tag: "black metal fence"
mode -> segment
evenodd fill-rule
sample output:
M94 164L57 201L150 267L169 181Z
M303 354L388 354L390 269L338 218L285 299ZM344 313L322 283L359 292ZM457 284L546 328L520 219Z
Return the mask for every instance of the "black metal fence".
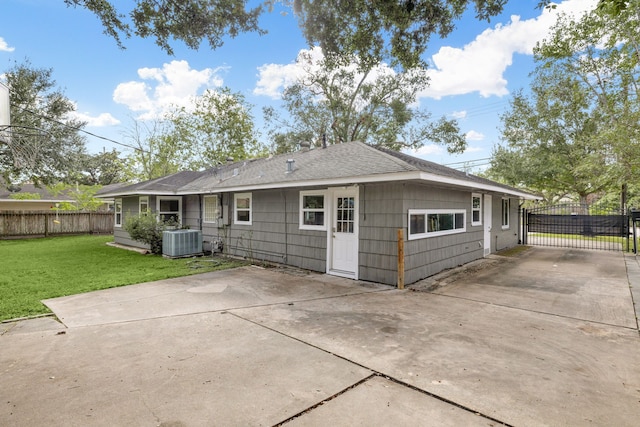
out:
M522 240L523 244L532 245L620 251L629 249L629 216L619 210L604 209L593 206L578 204L561 204L530 209L523 209L522 216L523 221Z

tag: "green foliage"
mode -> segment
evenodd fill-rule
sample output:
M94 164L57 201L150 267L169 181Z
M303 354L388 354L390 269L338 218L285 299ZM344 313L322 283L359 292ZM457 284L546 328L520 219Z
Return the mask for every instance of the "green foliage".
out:
M120 153L114 149L111 151L103 151L93 155L84 153L80 156L79 163L79 172L70 177L70 182L78 182L85 185L102 185L100 186L129 181L132 177L132 173L125 159L120 158Z
M266 0L251 3L257 7L246 9L248 2L240 0L137 0L133 2L118 2L118 10L110 0L64 0L67 5L84 7L94 13L100 20L106 34L114 38L119 46L123 46L121 39L129 37L133 34L145 38L154 38L157 45L169 54L173 54L171 43L178 41L184 42L189 48L197 49L205 39L213 50L222 45L226 36L233 37L245 32L266 33L258 24L259 17L279 4L291 8L310 46L320 46L333 63L344 64L354 56L358 56L365 68L384 61L409 69L425 65L421 58L433 33L445 38L455 28L455 22L469 8L474 7L478 19L487 20L501 12L507 0L425 0L391 1L354 0L344 1L290 0ZM126 11L122 5L132 3L132 7Z
M124 16L109 0L64 0L67 5L84 7L94 13L100 20L104 28L104 32L115 39L119 46L123 47L121 36L128 38L133 34L145 38L155 38L155 42L169 55L174 55L170 42L177 40L184 42L190 49L197 49L205 38L213 50L223 44L223 39L228 36L234 37L241 33L252 31L261 33L265 32L258 27L258 17L263 10L261 6L249 10L245 9L245 1L241 0L155 0L136 0L133 9L127 12L131 22L126 21Z
M628 0L599 0L597 10L604 13L609 15L614 16L618 15L632 5L632 1Z
M149 245L150 251L154 254L162 254L162 248L163 232L170 228L172 229L179 225L175 222L158 220L155 215L150 215L145 214L137 216L128 216L125 221L124 227L132 239Z
M58 183L53 185L48 186L48 189L54 197L63 194L73 199L73 202L62 202L52 209L63 211L95 211L104 205L104 200L95 197L96 192L102 187L98 185L73 185L62 183Z
M635 6L623 8L613 15L603 14L596 10L575 21L567 16L560 16L547 39L537 44L533 54L537 65L529 97L521 92L515 95L509 112L503 116L503 139L506 144L496 148L490 173L511 184L524 185L545 195L549 200L568 195L578 197L583 203L589 195L610 191L617 194L621 184L634 181L640 172L640 105L637 101L640 96L640 38L639 1L633 0L624 3Z
M249 105L241 94L231 92L227 87L216 91L208 90L200 97L195 97L190 108L176 108L162 120L151 122L141 122L135 121L127 136L138 149L130 156L129 160L136 170L135 177L141 180L149 180L185 170L199 170L213 167L226 162L228 156L238 160L266 155L266 149L257 141L257 133L254 127Z
M2 275L0 275L0 321L50 312L40 301L46 299L132 284L152 281L235 267L243 264L216 258L216 262L195 261L194 259L166 259L162 257L144 255L134 252L108 246L105 244L113 240L113 236L74 236L40 239L0 240L0 259L2 259Z
M192 110L183 107L175 110L167 117L172 127L163 136L168 141L172 141L175 146L183 147L183 152L187 156L184 160L187 169L194 170L206 169L225 163L230 156L235 160L241 160L266 154L266 149L257 141L257 134L250 111L251 107L240 93L233 93L228 87L217 90L208 90L202 95L195 98Z
M456 21L472 3L475 7L477 19L487 20L501 12L507 0L422 0L374 2L369 0L327 1L299 0L293 3L297 5L297 16L309 45L320 45L330 61L345 65L350 57L355 56L359 58L363 67L367 68L384 61L389 61L393 66L400 65L407 70L416 67L426 67L421 57L427 47L432 33L444 38L454 29Z
M306 72L294 84L285 88L282 98L284 105L283 111L289 118L283 119L281 113L270 107L263 109L265 121L270 127L268 132L272 143L272 151L279 153L295 151L300 142L307 141L319 146L324 140L328 145L353 141L360 141L397 150L408 147L415 148L422 146L427 140L447 145L450 152L462 152L466 147L466 140L460 132L456 122L443 118L433 123L428 112L412 105L416 103L417 94L429 85L425 70L413 69L406 72L397 72L384 65L334 68L326 59L316 59L313 50L299 54L298 61Z
M41 199L41 198L40 194L36 193L32 193L24 192L25 193L20 193L10 194L9 197L10 199L19 200L37 200Z
M186 145L181 141L175 140L171 135L170 122L160 120L145 122L135 120L125 136L137 149L125 160L132 172L133 178L142 181L161 177L187 169L188 154Z
M11 137L8 144L0 144L0 175L8 182L17 181L22 182L47 183L61 181L72 171L76 169L78 156L84 151L85 140L78 131L86 124L80 121L70 118L70 113L75 110L75 105L60 90L55 88L56 84L52 77L52 69L33 68L28 60L22 64L16 64L4 73L10 92Z

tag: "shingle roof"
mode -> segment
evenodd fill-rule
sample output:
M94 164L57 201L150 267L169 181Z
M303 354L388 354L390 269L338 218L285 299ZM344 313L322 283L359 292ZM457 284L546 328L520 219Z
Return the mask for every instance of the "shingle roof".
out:
M515 190L513 187L471 174L454 169L432 162L405 154L400 152L378 147L378 150L388 154L416 167L421 171L445 177L468 181L478 184L489 185L503 188L506 190Z
M134 184L115 186L116 187L108 186L103 188L95 194L98 196L117 194L175 194L179 188L203 175L206 172L190 171L182 171L162 177Z
M0 184L0 199L10 199L12 194L26 194L24 193L38 194L40 198L37 200L48 201L71 201L74 199L66 194L69 190L62 191L60 194L54 195L45 187L39 187L30 183L25 183L13 186L9 186L3 180ZM19 199L13 199L12 200L16 201Z
M425 179L423 175L428 174L428 179L432 182L448 180L449 184L471 188L489 188L520 196L531 196L523 191L405 154L382 148L378 148L359 142L350 142L311 150L237 162L200 172L184 172L118 189L116 194L145 194L158 193L193 194L226 191L233 191L290 186L305 186L335 184L382 181L405 177L409 179ZM293 161L293 171L287 172L287 161Z
M314 181L403 172L417 170L415 167L392 157L383 155L377 150L359 141L329 146L325 149L320 148L308 151L302 151L258 159L239 162L210 171L198 179L182 187L180 191L186 192L258 185L310 181ZM287 173L287 160L293 160L293 172Z

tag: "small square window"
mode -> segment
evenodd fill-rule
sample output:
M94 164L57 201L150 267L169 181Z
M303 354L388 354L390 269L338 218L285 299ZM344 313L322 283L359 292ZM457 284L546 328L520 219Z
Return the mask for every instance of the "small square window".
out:
M235 208L234 224L243 225L252 225L252 197L251 193L235 193L234 196L234 210Z
M301 229L314 230L326 230L325 193L322 191L300 191L300 219L299 228Z

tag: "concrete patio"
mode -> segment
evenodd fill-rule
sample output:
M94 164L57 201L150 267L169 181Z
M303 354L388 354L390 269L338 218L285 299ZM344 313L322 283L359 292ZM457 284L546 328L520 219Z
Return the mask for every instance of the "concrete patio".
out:
M289 272L251 267L107 290L44 301L64 324L50 317L0 325L0 418L5 426L153 425L159 426L262 425L518 425L598 425L635 426L640 418L640 338L632 296L640 284L640 267L635 258L612 252L533 248L513 258L491 257L425 280L405 290L313 273Z

